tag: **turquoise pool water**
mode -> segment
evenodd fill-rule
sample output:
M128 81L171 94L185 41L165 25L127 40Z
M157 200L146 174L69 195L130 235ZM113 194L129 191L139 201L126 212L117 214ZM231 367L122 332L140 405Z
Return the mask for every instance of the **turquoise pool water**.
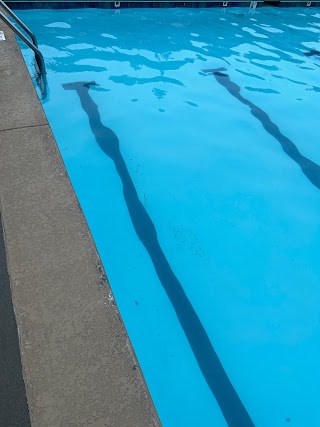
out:
M320 152L319 147L320 55L320 10L260 8L253 15L246 9L164 9L107 11L103 10L43 10L21 11L17 14L34 30L45 58L48 73L49 95L43 104L71 179L102 259L117 303L164 427L242 427L319 426L320 346ZM22 50L31 71L32 55L22 43Z

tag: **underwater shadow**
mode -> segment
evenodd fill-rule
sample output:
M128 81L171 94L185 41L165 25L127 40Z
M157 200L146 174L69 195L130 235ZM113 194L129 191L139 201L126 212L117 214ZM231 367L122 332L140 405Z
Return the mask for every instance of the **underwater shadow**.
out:
M294 143L288 138L282 134L278 127L270 118L267 113L245 98L240 93L240 87L235 83L231 81L229 76L225 73L226 69L224 68L218 68L216 69L212 69L202 70L206 73L212 73L216 79L218 83L227 89L229 93L237 99L243 104L248 106L252 115L258 119L266 131L268 133L272 136L279 142L284 153L300 166L303 173L312 184L320 190L320 166L302 155L299 151Z
M218 404L229 427L254 427L253 422L231 382L221 363L199 318L187 296L181 284L172 269L160 245L155 226L147 211L141 202L124 160L120 151L119 140L115 133L109 128L102 124L98 107L89 94L89 90L97 86L96 82L76 82L62 85L65 90L74 90L79 97L81 105L88 117L91 130L100 148L113 162L122 184L124 197L132 224L138 237L148 253L160 282L170 301L196 359L200 369L206 381Z

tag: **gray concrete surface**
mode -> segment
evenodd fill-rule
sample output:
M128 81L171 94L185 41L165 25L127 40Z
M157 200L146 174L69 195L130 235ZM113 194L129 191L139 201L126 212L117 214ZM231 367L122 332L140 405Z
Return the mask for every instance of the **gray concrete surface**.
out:
M1 212L0 214L0 426L17 426L30 427L30 422L25 387L22 372L17 326L13 308L9 278L7 268L3 231L1 221Z
M6 28L7 41L0 43L1 72L0 95L0 199L13 303L18 326L23 373L26 386L32 427L96 426L129 427L148 427L160 425L156 412L116 306L109 300L110 288L84 217L70 182L50 128L36 94L16 41Z

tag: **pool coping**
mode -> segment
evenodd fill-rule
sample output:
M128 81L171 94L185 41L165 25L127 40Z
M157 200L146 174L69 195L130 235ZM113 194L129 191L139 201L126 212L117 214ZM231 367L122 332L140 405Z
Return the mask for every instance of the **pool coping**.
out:
M1 72L0 106L0 206L13 305L17 323L23 374L26 387L31 423L35 427L52 427L66 425L88 426L139 427L162 426L110 288L108 280L78 200L74 191L52 132L36 92L14 35L1 21L0 29L5 31L6 41L0 41Z

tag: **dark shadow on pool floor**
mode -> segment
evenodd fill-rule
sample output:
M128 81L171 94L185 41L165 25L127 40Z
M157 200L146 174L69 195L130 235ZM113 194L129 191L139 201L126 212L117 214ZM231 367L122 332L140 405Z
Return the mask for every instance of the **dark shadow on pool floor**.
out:
M160 245L155 227L148 213L139 198L135 187L120 151L119 140L113 131L102 124L98 108L89 93L90 86L96 86L96 82L76 82L62 85L67 90L75 90L79 97L83 109L87 115L91 129L100 148L113 162L123 186L123 194L135 232L147 251L160 281L169 298L204 377L218 404L229 427L254 427L254 424L231 382L222 365L198 316L184 291L183 287L173 271Z

